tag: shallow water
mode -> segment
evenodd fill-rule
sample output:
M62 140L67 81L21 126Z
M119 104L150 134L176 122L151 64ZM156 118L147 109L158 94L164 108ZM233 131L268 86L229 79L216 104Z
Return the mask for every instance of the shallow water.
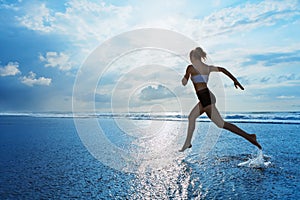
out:
M161 145L162 151L156 149L155 145L147 142L156 142L156 135L138 138L134 135L126 136L123 131L116 128L112 119L100 119L103 128L109 131L108 138L117 146L126 150L131 150L127 146L137 139L149 145L142 155L148 155L155 151L159 151L163 159L168 155L168 162L155 169L155 165L151 165L151 168L137 168L135 173L131 173L117 170L104 165L92 156L82 143L78 135L72 118L60 118L16 117L2 116L0 122L0 199L59 199L63 198L98 199L222 199L300 199L299 184L300 177L299 166L300 156L299 137L298 137L300 125L296 124L281 124L245 123L236 124L251 133L256 133L258 140L263 147L263 162L271 162L265 167L238 167L239 164L254 158L258 152L251 144L239 137L226 131L222 131L216 143L211 150L204 153L199 153L203 148L206 135L205 130L209 129L210 123L198 123L193 142L193 148L188 150L184 153L178 153L176 148L182 144L185 136L181 131L185 129L186 121L177 131L172 129L172 142L163 139ZM176 127L179 122L169 122L170 127ZM147 125L148 121L140 120L136 123ZM163 148L164 144L175 148ZM171 135L166 134L164 138Z

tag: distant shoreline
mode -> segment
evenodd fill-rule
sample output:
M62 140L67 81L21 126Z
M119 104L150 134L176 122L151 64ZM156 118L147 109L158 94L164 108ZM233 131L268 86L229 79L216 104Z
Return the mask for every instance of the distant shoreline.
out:
M0 117L24 117L47 118L72 118L77 119L81 118L112 119L118 119L141 120L169 121L177 121L184 122L188 120L188 115L185 115L173 112L163 113L143 113L139 112L133 113L82 113L62 112L58 113L54 112L36 112L32 113L28 112L21 112L17 113L9 112L4 113L0 113ZM226 120L235 123L257 123L280 124L300 124L300 111L293 111L291 112L231 112L223 114ZM196 121L203 122L210 122L206 115L201 115Z

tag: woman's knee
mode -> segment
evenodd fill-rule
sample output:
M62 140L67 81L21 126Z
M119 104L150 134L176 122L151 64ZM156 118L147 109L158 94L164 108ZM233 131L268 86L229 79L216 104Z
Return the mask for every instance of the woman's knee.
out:
M230 127L231 123L224 121L224 123L223 128L228 130Z
M228 123L222 120L217 120L219 121L214 121L214 122L218 128L225 128L226 125L224 124Z
M215 124L218 126L216 127L220 128L224 128L224 123L219 122Z

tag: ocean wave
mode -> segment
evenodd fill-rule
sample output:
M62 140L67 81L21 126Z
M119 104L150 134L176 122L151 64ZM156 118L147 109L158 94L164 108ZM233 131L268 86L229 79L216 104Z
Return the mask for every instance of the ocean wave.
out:
M109 119L118 118L125 118L133 120L151 120L174 121L188 121L188 115L177 113L74 113L70 112L66 113L59 113L51 112L49 113L0 113L0 116L28 117L49 118L98 118L100 119L105 118ZM300 124L300 112L264 112L266 113L258 112L252 112L250 113L226 113L222 114L226 121L232 122L243 123L271 123L294 124ZM208 122L211 120L205 115L201 115L196 121Z

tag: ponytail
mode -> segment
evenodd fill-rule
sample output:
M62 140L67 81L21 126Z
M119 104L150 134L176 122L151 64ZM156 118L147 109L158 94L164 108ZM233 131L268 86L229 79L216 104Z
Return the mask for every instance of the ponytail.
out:
M196 55L198 56L195 56L199 58L200 56L200 60L202 58L205 62L206 58L206 52L204 51L203 50L201 47L197 47L196 49L195 47L195 55Z
M206 52L204 52L202 48L198 47L196 48L190 52L190 59L192 59L192 57L193 57L201 61L203 59L204 62L206 59Z

